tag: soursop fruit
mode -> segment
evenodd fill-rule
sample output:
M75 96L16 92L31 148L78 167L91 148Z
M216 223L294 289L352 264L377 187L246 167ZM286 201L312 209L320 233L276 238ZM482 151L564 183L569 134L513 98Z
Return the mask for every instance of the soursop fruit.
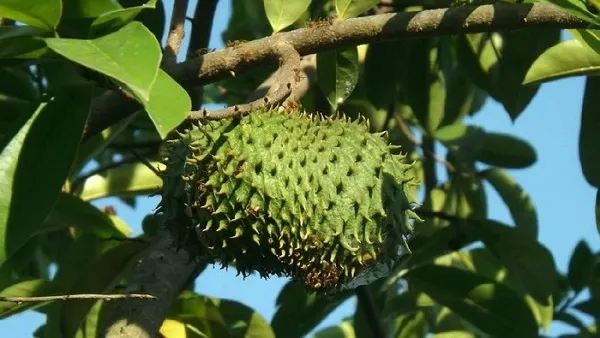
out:
M288 276L301 281L311 290L350 289L359 276L376 279L387 273L391 264L402 254L407 252L406 240L412 231L413 221L420 220L412 209L418 204L413 190L418 184L411 174L411 166L397 147L387 144L387 134L370 134L366 121L352 122L343 117L332 118L295 112L269 110L254 112L246 116L205 122L194 126L165 143L162 199L160 207L167 225L183 242L192 243L211 262L219 262L225 266L233 265L245 276L255 271L265 278L271 275Z

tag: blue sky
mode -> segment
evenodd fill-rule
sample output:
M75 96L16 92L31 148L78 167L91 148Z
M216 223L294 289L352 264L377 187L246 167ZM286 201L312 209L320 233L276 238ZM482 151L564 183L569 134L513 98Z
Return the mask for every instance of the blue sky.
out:
M580 127L580 112L585 79L577 77L544 84L538 94L520 117L513 124L502 107L489 99L482 111L467 122L481 126L486 130L513 134L530 142L537 149L538 160L536 164L527 169L509 171L530 195L537 210L540 227L539 240L553 252L558 269L566 271L571 252L579 240L585 239L595 252L600 249L600 237L595 227L594 208L596 190L587 183L582 176L578 155L578 135ZM276 278L265 280L252 276L245 279L236 276L233 270L227 271L209 267L196 281L196 291L207 295L238 300L255 309L269 321L275 312L275 300L280 289L286 283L286 279ZM97 201L96 205L101 206L110 204L116 206L118 213L137 233L141 232L140 226L142 218L153 210L160 199L143 197L138 199L137 211L132 209L111 198ZM32 312L27 312L0 321L0 332L4 332L12 337L31 337L32 333L45 319L42 315ZM230 0L220 0L211 39L211 48L223 48L220 33L227 24L230 11ZM493 189L488 189L489 217L512 225L510 213ZM354 299L345 303L322 323L320 327L334 324L354 311ZM550 334L557 334L569 331L565 326L553 324ZM171 1L165 1L167 9L171 6ZM185 42L181 49L186 50ZM189 14L194 12L190 7Z

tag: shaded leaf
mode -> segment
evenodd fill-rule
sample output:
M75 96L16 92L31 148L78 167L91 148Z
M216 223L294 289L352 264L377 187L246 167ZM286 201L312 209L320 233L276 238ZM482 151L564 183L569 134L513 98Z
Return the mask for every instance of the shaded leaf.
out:
M0 26L0 58L9 59L36 59L45 55L49 51L44 41L43 36L50 34L30 26Z
M499 167L516 169L530 166L537 161L537 155L534 148L526 141L518 138L514 136L497 133L487 132L483 139L483 143L479 153L477 156L477 160L490 165Z
M376 6L379 0L335 0L335 6L338 18L341 19L345 19L358 16L363 13Z
M71 19L94 18L100 16L104 13L111 11L118 10L122 8L117 1L109 0L96 0L92 1L86 0L68 0L63 2L63 15L62 19Z
M580 319L573 315L569 313L565 312L558 312L555 316L555 320L568 324L582 331L583 332L588 332L588 331L584 324Z
M578 40L572 39L560 43L551 47L537 58L528 71L524 80L524 84L547 82L569 77L585 75L600 72L600 55L588 47Z
M115 32L93 40L49 38L45 41L52 50L68 59L116 80L118 84L122 84L131 91L139 101L144 102L150 100L150 91L157 77L158 69L162 56L159 43L154 36L143 24L134 21Z
M125 164L114 169L109 170L102 174L96 174L86 179L84 183L75 190L75 194L85 201L88 201L109 196L131 196L155 192L162 187L162 179L144 165L140 163ZM157 168L162 168L161 163L155 162L150 163Z
M134 20L144 9L155 9L157 0L149 0L147 3L137 6L121 9L116 9L112 11L106 12L94 19L90 27L90 31L89 33L90 37L100 36L117 30Z
M358 53L356 47L349 47L349 48L317 53L317 67L318 83L321 90L331 105L333 111L337 110L338 106L344 102L350 95L354 89L358 81L359 72L358 61Z
M216 304L211 298L199 295L191 291L183 291L179 296L173 305L167 317L169 319L176 320L185 324L188 333L193 337L199 336L204 337L229 337L231 334L227 323Z
M74 159L88 113L92 92L90 87L83 86L66 91L42 104L30 118L25 115L11 133L4 134L0 143L3 147L0 157L0 219L0 263L4 261L23 244L40 225L55 204ZM35 191L36 211L31 213L31 191Z
M395 323L395 336L405 338L418 338L422 337L427 336L427 324L425 316L421 310L417 312L403 315L396 318Z
M365 89L367 97L377 108L386 108L396 100L398 89L402 75L405 70L404 65L408 56L408 49L403 42L393 41L393 42L371 43L368 48L365 59L364 67ZM394 63L389 61L394 59Z
M50 281L39 279L34 280L27 280L10 286L0 291L0 297L29 297L46 296L52 289ZM0 320L4 319L10 316L26 310L30 310L45 305L45 302L24 302L20 303L14 302L8 302L0 301Z
M533 238L537 238L538 230L538 224L536 211L530 197L516 181L504 170L496 168L492 168L482 172L482 177L486 179L494 188L498 193L508 208L514 221L516 226L524 231L524 233L531 235Z
M590 298L592 299L585 300L573 305L573 309L574 308L591 316L595 318L596 318L596 320L600 319L600 299L594 298Z
M350 320L346 320L336 326L330 326L322 329L316 332L313 336L313 338L354 338L356 337L352 323Z
M237 301L224 299L211 298L214 303L218 308L231 333L231 337L240 337L238 338L248 337L275 338L274 332L269 324L260 314L249 307Z
M58 25L61 17L62 7L62 0L0 0L0 12L2 17L7 18L50 31L54 31Z
M598 231L600 232L600 190L599 188L596 195L595 210L596 226Z
M595 257L585 240L580 240L577 245L569 261L568 274L568 279L571 286L577 293L587 286L590 282L592 280L595 262Z
M433 265L425 265L409 272L406 276L411 288L426 293L439 304L446 306L482 330L494 336L519 337L531 337L537 335L537 325L531 312L525 303L509 288L490 279L456 268Z
M292 24L301 17L303 13L307 10L311 2L310 0L265 0L264 3L265 12L268 19L274 32L278 32Z
M288 282L283 288L277 298L276 304L277 308L276 312L271 322L271 325L277 338L281 336L291 338L302 337L312 330L328 315L332 312L348 298L353 294L351 293L343 293L331 296L327 296L313 292L309 292L299 283Z
M581 127L579 135L579 157L583 174L588 183L596 187L600 187L600 152L598 152L598 144L600 144L600 97L598 94L600 90L600 77L590 76L586 78L585 90L583 100L581 118Z

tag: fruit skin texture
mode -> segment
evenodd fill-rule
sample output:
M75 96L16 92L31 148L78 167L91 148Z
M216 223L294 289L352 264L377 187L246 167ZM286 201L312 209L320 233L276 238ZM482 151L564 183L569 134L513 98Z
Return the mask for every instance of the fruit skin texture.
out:
M292 112L271 110L254 112L246 116L215 121L206 121L167 141L163 150L166 167L160 209L164 213L166 225L181 241L192 239L199 253L211 262L219 261L225 266L233 263L244 276L257 271L263 278L271 275L290 276L314 290L338 289L379 262L392 263L406 247L406 238L412 231L412 221L420 219L410 208L418 203L412 189L418 184L412 176L411 167L396 146L387 145L387 135L369 133L365 122L351 122L345 118L329 118Z

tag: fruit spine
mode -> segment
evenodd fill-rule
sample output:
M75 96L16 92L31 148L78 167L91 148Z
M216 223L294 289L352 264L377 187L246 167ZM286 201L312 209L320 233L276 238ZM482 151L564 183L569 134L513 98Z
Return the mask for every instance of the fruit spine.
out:
M224 265L234 264L244 276L257 271L263 278L272 274L289 276L304 283L310 289L339 289L378 264L393 262L406 247L406 238L412 231L412 221L420 218L410 209L418 203L412 190L417 184L411 173L411 164L405 163L405 155L399 153L399 147L387 144L387 134L369 134L367 122L351 122L345 118L331 118L294 112L255 111L247 116L207 122L192 127L165 144L162 200L160 207L167 225L181 239L192 239L199 252L212 262L219 261Z

